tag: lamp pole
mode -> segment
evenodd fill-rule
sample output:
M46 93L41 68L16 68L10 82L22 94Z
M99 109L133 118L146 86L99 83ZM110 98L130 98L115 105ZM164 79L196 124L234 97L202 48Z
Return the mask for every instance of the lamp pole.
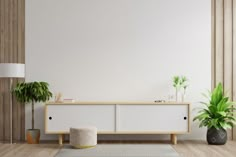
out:
M12 134L13 130L12 132L13 128L12 115L12 105L13 101L12 92L13 87L12 89L13 85L12 87L13 81L12 77L11 79L10 77L10 88L9 86L10 92L10 101L9 99L10 105L10 142L12 145L13 141L13 132Z

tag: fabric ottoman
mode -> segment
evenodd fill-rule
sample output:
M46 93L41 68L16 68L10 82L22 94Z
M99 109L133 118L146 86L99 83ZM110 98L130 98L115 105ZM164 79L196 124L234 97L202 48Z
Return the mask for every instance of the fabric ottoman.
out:
M80 128L70 128L70 145L71 145L76 148L84 148L95 147L93 146L97 145L97 128L95 127L82 127Z

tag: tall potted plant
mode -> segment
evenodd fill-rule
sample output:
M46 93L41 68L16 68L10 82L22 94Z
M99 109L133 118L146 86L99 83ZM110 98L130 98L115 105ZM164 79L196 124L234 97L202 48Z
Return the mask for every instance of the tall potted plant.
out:
M226 143L227 139L227 133L226 129L231 128L232 128L236 121L235 116L234 118L233 113L235 109L232 105L236 104L228 99L230 98L224 95L223 87L221 83L219 83L216 88L212 91L208 97L209 101L207 102L201 102L201 103L206 106L200 110L198 115L193 119L193 121L197 120L201 122L200 123L199 127L203 127L204 126L208 128L207 133L207 141L209 144L222 145Z
M46 82L26 82L28 83L22 82L24 83L18 83L14 89L13 88L13 93L16 97L17 101L21 102L22 103L31 103L32 107L32 128L27 130L27 142L30 144L35 144L39 143L40 135L40 130L34 128L34 104L37 102L44 102L48 100L52 97L52 93L50 91L48 87L50 85Z

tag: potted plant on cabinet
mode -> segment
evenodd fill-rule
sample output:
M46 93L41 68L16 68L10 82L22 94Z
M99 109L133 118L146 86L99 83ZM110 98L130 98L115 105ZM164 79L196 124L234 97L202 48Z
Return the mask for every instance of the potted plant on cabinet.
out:
M199 119L200 123L199 127L207 126L207 140L208 144L221 145L225 144L227 140L227 133L226 129L231 128L232 128L236 121L235 117L233 115L235 109L232 105L236 104L228 99L230 98L224 95L223 87L221 83L219 83L216 87L210 94L208 98L210 100L207 102L200 102L206 106L200 110L198 115L192 120L194 121Z
M173 80L173 87L174 87L176 91L176 96L175 94L176 101L177 101L181 100L179 98L180 91L182 87L183 88L182 99L183 102L185 97L187 86L188 88L188 81L187 77L183 76L174 76L172 80Z
M39 143L40 135L40 130L34 128L34 104L37 102L44 102L48 100L52 97L52 93L50 91L48 87L50 85L46 82L30 82L26 83L24 82L22 83L18 83L12 92L16 97L17 101L21 102L22 103L31 103L32 107L32 128L27 130L27 134L26 132L27 138L27 142L30 144L37 144Z

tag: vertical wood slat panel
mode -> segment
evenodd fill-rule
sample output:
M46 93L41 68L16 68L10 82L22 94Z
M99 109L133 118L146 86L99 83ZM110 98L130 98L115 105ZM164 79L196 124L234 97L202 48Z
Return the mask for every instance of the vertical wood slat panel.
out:
M12 58L11 62L16 63L17 63L17 61L14 57L16 53L17 52L13 50L15 50L17 45L15 44L15 40L18 38L15 38L17 33L17 26L15 22L16 22L16 18L14 18L18 15L16 13L15 15L16 9L14 1L16 0L13 0L12 3L13 8L12 9L13 18L12 21L13 28L12 29L13 35L14 37L12 41L12 45L13 49L12 48L11 60ZM12 115L14 120L13 121L13 130L15 130L19 131L17 124L18 122L17 116L18 110L17 106L18 106L17 102L13 100L13 110ZM18 139L18 133L15 131L13 131L13 139ZM15 88L15 82L14 80L13 85Z
M0 53L1 51L0 56L0 62L3 62L4 60L4 33L3 35L4 27L4 16L3 16L5 11L4 8L4 2L6 1L0 0ZM2 127L4 126L4 118L3 114L4 110L3 101L3 84L4 86L2 79L0 82L0 94L1 98L0 105L0 140L4 140L5 139L4 132Z
M10 139L10 133L9 135L10 130L9 111L9 101L8 94L7 94L9 91L8 82L6 78L4 80L4 98L4 127L5 139L8 140ZM9 0L5 1L5 10L4 17L5 15L4 22L4 26L5 24L4 31L4 39L5 43L4 44L5 62L9 62L9 1L7 1Z
M231 99L235 101L236 79L235 81L236 75L235 71L236 67L235 59L236 60L235 50L236 40L235 33L236 29L236 0L212 0L212 8L215 10L211 12L215 15L213 15L212 24L213 24L212 29L212 39L214 44L212 44L212 71L213 80L212 83L214 88L218 82L222 82L224 86L224 90L228 95ZM228 130L228 139L236 139L236 129Z
M18 3L18 37L18 42L17 46L18 50L17 57L17 62L25 63L25 0L19 0ZM25 140L25 105L21 104L18 104L19 108L19 111L18 111L20 118L20 128L19 132L21 133L20 140ZM23 79L18 79L19 81L23 81Z
M9 7L8 5L9 9L9 52L8 50L9 54L9 62L12 63L13 63L13 59L14 61L13 56L13 30L14 32L13 25L13 0L9 0ZM14 126L15 122L14 124L16 118L14 112L15 114L16 109L15 107L15 103L12 103L12 109L13 107L12 114L12 119L14 119L12 123L12 129L15 130L17 129ZM12 136L13 136L14 139L14 133L15 133L14 131ZM10 111L9 109L9 113L10 115ZM10 107L10 102L9 105ZM10 100L10 97L9 98Z
M11 62L12 64L13 60L13 55L12 57L13 51L13 2L12 0L8 0L9 4L8 3L9 13L9 19L8 23L9 27L9 33L8 31L9 35L9 42L8 40L9 44L9 52L8 50L9 54L9 62Z
M232 47L232 32L232 0L224 0L224 62L223 60L224 64L224 87L227 92L226 93L230 98L231 100L232 98L232 50L233 52Z
M231 79L235 80L233 82L233 93L232 98L233 96L233 101L236 101L236 70L235 72L236 68L236 0L233 0L232 9L233 7L233 18L232 16L233 22L233 54L232 59L233 57L233 64L232 62L233 66L233 78ZM233 139L236 140L236 127L234 127L233 130Z
M215 35L215 17L216 19L215 13L216 9L215 8L215 0L211 0L211 78L212 76L211 89L213 89L214 88L216 84L215 81L215 42L216 44Z
M215 39L216 43L215 44L215 61L216 59L215 69L216 73L215 74L215 81L216 85L218 82L223 82L224 78L223 75L224 73L223 68L223 64L224 64L223 60L224 54L223 56L224 46L224 26L224 12L223 8L224 2L223 0L216 0L215 3L216 14L215 23Z
M224 73L224 79L223 81L225 94L226 94L232 99L232 61L232 23L232 0L224 0L224 38L224 56L223 61L224 65L223 69ZM230 130L228 130L228 138L231 139L232 139L232 131Z
M0 63L25 63L25 51L24 47L25 41L24 35L25 31L25 17L21 17L25 15L25 0L0 0ZM5 78L0 78L0 141L8 141L10 137L9 130L10 129L9 124L10 124L9 119L9 79ZM25 140L25 116L24 118L25 110L24 112L25 107L24 105L17 103L15 99L13 101L13 140ZM14 79L14 86L18 81L22 81L25 79Z
M17 21L18 23L17 18L18 14L17 13L18 9L17 11L17 1L15 0L13 0L13 55L12 59L13 57L13 62L16 63L18 62L16 57L17 55L17 43L18 37L17 33L18 35L17 28ZM19 112L19 107L18 109L19 104L14 100L13 99L14 108L13 106L14 110L13 115L13 119L16 119L16 121L13 121L13 129L18 131L19 133L18 133L15 131L13 131L13 139L15 139L19 140L20 138L20 134L19 130L18 128L22 127L18 124L20 124L20 118L16 118L19 117L20 117ZM16 83L14 80L13 85L15 88Z
M5 7L5 0L1 0L0 3L1 4L0 8L1 6L0 11L0 16L1 20L0 18L1 22L0 29L1 29L0 36L0 49L1 53L0 60L2 62L4 62L5 57L4 48L4 44L5 46L4 41L4 25L5 27L4 23L4 19Z

